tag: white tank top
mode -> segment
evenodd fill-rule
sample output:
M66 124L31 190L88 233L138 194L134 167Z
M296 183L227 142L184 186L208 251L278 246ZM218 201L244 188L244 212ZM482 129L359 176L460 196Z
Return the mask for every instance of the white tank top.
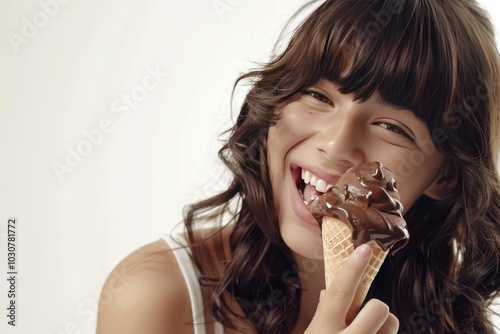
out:
M199 277L199 272L191 258L191 251L187 244L187 243L183 236L178 234L173 237L169 234L165 234L161 237L169 246L173 251L174 254L185 280L189 293L192 311L194 334L206 334L205 325L203 302L201 290L198 279ZM214 334L223 334L224 332L223 325L216 321L214 323Z

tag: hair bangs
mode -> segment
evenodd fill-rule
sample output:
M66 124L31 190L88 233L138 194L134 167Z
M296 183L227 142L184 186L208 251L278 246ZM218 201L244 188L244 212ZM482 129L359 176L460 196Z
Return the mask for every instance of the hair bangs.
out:
M328 44L324 51L326 55L330 51L330 57L324 57L323 71L322 76L338 85L341 93L354 95L356 100L366 101L376 90L383 100L393 106L410 110L427 123L431 123L435 111L449 108L453 87L451 75L453 71L453 61L448 50L439 49L450 42L440 42L447 37L437 35L436 21L428 20L429 14L434 8L425 8L427 4L417 1L390 0L392 1L356 1L342 2L343 8L332 8L332 17Z
M252 72L244 77L259 77L249 96L260 96L257 109L272 113L278 104L286 101L323 78L335 83L342 94L352 94L356 100L365 101L377 92L384 102L397 108L410 110L432 129L441 129L450 135L455 124L448 121L454 118L455 104L464 105L463 100L471 95L471 81L477 82L482 70L478 70L470 44L480 46L470 34L474 27L465 20L463 26L457 26L455 15L466 5L452 2L446 11L438 2L419 0L351 0L347 1L332 0L321 3L295 31L285 50L260 71ZM250 98L253 104L258 100ZM467 43L459 41L469 39Z

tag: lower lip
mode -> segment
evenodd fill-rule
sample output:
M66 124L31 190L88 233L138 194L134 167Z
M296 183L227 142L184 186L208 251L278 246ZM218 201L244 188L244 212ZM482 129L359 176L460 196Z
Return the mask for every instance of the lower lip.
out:
M291 194L292 208L295 213L300 219L308 224L319 228L319 224L313 216L309 210L304 202L304 200L297 189L296 184L292 182L291 189Z

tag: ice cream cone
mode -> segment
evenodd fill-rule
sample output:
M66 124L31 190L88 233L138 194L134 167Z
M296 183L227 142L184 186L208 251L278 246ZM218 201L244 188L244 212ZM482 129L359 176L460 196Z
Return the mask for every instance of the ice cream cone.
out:
M328 216L322 217L322 231L325 271L325 280L327 288L348 257L354 250L352 239L352 233L349 227L343 222L337 219ZM359 311L367 294L371 284L389 251L383 251L375 242L372 245L373 254L368 266L362 277L347 316L346 320L349 324Z

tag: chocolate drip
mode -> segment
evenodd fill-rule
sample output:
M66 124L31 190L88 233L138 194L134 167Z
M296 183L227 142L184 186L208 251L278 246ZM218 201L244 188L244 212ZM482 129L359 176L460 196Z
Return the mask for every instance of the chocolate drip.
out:
M403 209L397 189L395 175L377 161L352 167L343 174L333 188L309 203L309 209L321 226L323 216L329 216L340 220L347 224L352 230L352 240L355 248L364 243L375 242L385 251L392 249L393 253L404 246L408 241L409 237L405 221L402 215Z

